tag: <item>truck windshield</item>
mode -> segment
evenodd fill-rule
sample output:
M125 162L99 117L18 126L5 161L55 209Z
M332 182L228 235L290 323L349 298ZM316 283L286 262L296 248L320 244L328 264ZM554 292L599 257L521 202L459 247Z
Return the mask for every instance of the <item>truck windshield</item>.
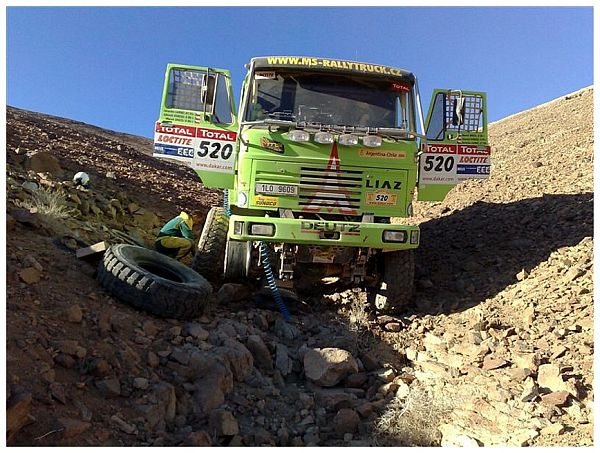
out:
M274 119L298 122L314 123L323 125L392 128L398 128L414 131L414 112L412 106L412 88L408 82L404 82L350 75L281 71L276 70L264 71L256 70L245 114L245 121L259 121L267 119Z

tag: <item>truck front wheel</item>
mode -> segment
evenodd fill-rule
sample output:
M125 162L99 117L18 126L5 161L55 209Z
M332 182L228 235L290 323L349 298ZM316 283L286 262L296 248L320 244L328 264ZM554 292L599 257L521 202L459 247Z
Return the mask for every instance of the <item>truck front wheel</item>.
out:
M216 288L221 282L223 274L225 249L226 245L229 222L229 220L222 207L212 207L208 214L198 243L198 247L191 266L191 268L203 276Z
M370 295L370 299L373 306L380 312L387 314L397 314L403 310L412 300L414 289L415 259L413 250L400 250L402 251L386 252L381 254L380 259L380 266L381 278L375 290Z

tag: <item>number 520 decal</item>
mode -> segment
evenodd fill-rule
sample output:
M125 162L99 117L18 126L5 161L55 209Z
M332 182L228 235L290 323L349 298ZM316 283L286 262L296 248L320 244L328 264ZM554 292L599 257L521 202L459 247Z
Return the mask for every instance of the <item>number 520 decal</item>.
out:
M207 156L212 159L219 159L228 160L233 153L233 143L228 143L222 144L222 142L204 140L200 142L198 151L197 152L198 157L203 158Z

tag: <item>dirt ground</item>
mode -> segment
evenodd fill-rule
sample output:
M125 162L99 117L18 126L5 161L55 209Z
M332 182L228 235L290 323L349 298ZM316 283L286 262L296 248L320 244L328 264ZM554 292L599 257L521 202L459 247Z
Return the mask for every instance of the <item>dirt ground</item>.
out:
M414 222L420 223L422 244L417 253L417 290L414 303L402 317L376 316L367 312L362 290L324 287L322 297L307 301L310 309L291 307L295 314L287 328L277 310L239 287L231 287L226 302L213 306L202 318L188 322L160 319L132 309L106 294L95 280L96 263L75 258L77 248L104 240L151 245L160 225L183 209L207 209L221 203L221 192L202 188L192 170L151 157L152 141L72 121L9 107L7 113L7 213L6 312L7 444L18 446L74 446L275 445L282 446L463 445L591 446L593 442L593 90L589 88L490 125L493 165L491 179L462 183L441 203L416 203ZM305 377L306 353L314 348L335 348L351 353L358 367L333 387L319 386ZM89 189L73 188L71 176L82 169L91 175ZM209 371L197 363L213 363Z

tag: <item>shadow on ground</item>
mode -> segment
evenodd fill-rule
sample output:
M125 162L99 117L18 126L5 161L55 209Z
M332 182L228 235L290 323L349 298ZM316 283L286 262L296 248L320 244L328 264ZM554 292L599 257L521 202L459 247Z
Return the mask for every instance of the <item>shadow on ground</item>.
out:
M455 312L464 310L498 294L508 286L517 282L517 274L524 269L528 272L549 257L551 253L562 247L577 245L584 237L593 236L593 193L546 195L510 203L495 203L479 202L467 208L421 224L421 244L417 252L417 277L418 288L415 301L417 311Z

